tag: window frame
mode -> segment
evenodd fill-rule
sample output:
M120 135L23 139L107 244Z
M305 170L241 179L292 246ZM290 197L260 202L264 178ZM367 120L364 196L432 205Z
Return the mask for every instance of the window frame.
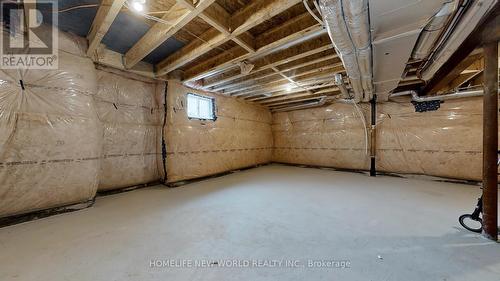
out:
M203 95L198 94L190 92L189 91L186 95L186 114L188 119L191 120L210 121L214 121L214 123L217 119L216 100L214 97ZM190 117L188 111L188 99L190 95L198 98L205 99L210 101L212 105L212 115L213 117L208 119L204 118L194 117Z

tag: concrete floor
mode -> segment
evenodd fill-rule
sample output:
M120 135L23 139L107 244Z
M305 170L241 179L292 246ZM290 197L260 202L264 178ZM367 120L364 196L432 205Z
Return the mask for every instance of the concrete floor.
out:
M121 280L253 280L301 280L427 280L500 280L500 245L459 228L456 217L472 208L480 191L478 187L464 185L387 177L372 178L360 174L281 166L267 166L171 189L161 186L98 198L93 208L0 229L0 280ZM309 261L348 260L347 268L339 268L337 264L317 264L309 268ZM278 266L273 260L289 261L288 267ZM239 264L229 267L227 260L236 260ZM206 262L219 261L219 265L208 267ZM158 264L152 267L150 263L157 260Z

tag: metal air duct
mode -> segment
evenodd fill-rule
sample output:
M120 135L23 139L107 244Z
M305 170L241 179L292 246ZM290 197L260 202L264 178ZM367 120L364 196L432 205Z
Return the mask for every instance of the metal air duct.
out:
M327 28L328 33L343 63L350 81L351 86L354 92L354 98L356 102L362 101L367 102L372 98L373 92L372 48L371 49L370 29L368 7L368 0L319 0L322 15Z
M452 0L443 4L440 10L433 16L429 22L425 27L421 33L412 54L412 58L416 60L423 60L427 58L435 47L438 40L444 32L446 27L450 22L457 10L459 5L459 0Z

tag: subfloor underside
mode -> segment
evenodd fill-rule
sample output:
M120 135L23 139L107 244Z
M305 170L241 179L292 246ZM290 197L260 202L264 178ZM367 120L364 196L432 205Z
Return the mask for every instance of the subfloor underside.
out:
M301 280L500 280L500 245L462 229L457 222L458 215L472 210L480 191L477 186L389 177L372 178L361 174L275 165L271 165L194 183L173 189L160 186L97 198L96 204L91 208L0 229L0 280L202 280Z

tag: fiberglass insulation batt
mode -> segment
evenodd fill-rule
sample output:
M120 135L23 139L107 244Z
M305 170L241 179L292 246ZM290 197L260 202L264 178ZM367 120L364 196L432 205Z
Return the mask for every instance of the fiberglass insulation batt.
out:
M77 39L59 31L59 68L55 70L0 70L0 217L75 203L85 201L94 197L97 188L101 146L101 131L92 97L96 90L96 72L92 61L85 57L84 49ZM25 90L21 87L20 80L24 82Z
M165 88L165 83L147 82L141 81L139 77L131 77L123 72L119 75L101 70L97 70L98 78L98 90L95 99L99 118L104 127L103 155L99 180L99 191L114 189L152 182L160 179L162 170L161 155L161 129L163 122L163 105L162 100Z
M168 182L173 182L207 176L242 168L270 162L272 154L272 146L273 140L271 128L271 113L265 108L232 98L189 89L185 87L178 81L168 81L167 102L167 122L165 128L165 135L167 152L166 165ZM186 106L186 96L189 92L215 98L216 115L217 121L191 119L187 117Z
M441 108L436 111L417 113L407 97L397 101L377 104L377 142L376 147L377 171L426 175L469 180L481 180L482 158L482 98L448 100L441 104ZM338 168L368 170L370 166L365 133L361 119L352 104L335 103L330 106L273 114L273 130L275 146L273 156L273 161L285 163L302 164L333 167ZM370 120L370 104L359 104L368 124Z

